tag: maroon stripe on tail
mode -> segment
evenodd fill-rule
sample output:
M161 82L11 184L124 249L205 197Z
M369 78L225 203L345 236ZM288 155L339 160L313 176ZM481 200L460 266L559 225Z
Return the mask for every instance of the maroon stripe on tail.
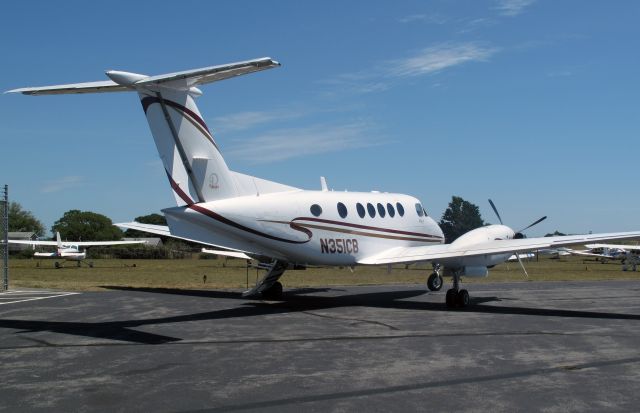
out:
M189 115L198 123L208 132L211 133L203 119L199 117L196 113L186 107L175 102L167 99L162 99L166 104L180 111ZM144 112L146 113L149 106L154 103L160 103L160 98L151 96L146 96L141 101L143 108Z

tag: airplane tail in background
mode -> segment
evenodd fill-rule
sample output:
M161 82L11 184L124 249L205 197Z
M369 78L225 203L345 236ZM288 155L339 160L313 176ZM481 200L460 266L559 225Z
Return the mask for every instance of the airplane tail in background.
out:
M62 249L62 245L60 233L58 232L56 232L56 236L57 246L58 250Z
M178 205L187 205L229 198L242 195L243 191L234 173L229 170L213 137L202 117L193 98L202 94L197 85L223 80L241 75L276 67L281 65L269 57L254 60L154 76L149 76L119 71L109 71L105 73L112 81L104 81L40 87L22 88L8 91L30 95L89 93L136 91L139 96L160 156Z

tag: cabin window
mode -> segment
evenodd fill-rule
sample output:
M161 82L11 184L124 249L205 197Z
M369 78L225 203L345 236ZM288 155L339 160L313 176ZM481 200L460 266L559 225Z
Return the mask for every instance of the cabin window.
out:
M419 217L423 217L424 215L424 211L420 203L416 203L415 205L416 211Z
M401 217L404 216L404 207L399 203L400 202L396 203L396 208L398 212L398 213Z
M383 218L384 218L386 214L386 212L384 206L380 203L377 204L378 213L382 219Z
M367 203L367 210L371 218L375 218L376 214L375 208L371 203Z
M338 202L337 207L338 212L341 218L346 218L348 213L346 206L341 202Z
M365 210L364 206L360 203L357 203L356 206L357 212L361 219L365 217Z
M393 205L389 203L387 203L387 209L389 216L393 218L395 215L395 211Z
M322 213L322 208L317 204L313 204L310 208L310 212L315 216L317 217L321 215Z

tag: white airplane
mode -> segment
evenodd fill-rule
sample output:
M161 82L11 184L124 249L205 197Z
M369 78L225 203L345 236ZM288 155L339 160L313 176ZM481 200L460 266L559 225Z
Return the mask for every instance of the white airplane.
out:
M431 262L435 270L428 278L428 288L438 291L442 286L442 274L453 278L453 286L446 293L446 304L451 307L465 307L469 302L469 291L460 288L461 277L486 277L488 268L503 262L515 253L604 240L638 238L640 231L537 238L524 238L521 232L504 225L489 225L469 232L447 245L441 230L415 197L398 193L328 191L325 183L320 191L305 190L232 171L228 167L212 134L201 116L194 99L203 93L197 86L281 66L269 57L247 61L153 76L119 71L106 71L107 81L14 89L8 92L39 95L135 91L140 100L177 203L176 207L164 209L168 227L134 223L117 224L123 227L184 239L244 254L261 262L269 271L245 296L281 297L282 284L278 281L286 269L313 265L326 266L385 265Z
M609 260L625 260L628 253L640 254L640 246L627 245L621 244L615 244L596 243L592 244L585 244L586 250L569 250L572 255L600 258L603 263Z
M35 252L33 257L42 258L47 258L62 259L70 261L76 261L79 267L81 262L86 259L86 247L95 246L104 246L121 245L145 243L147 241L79 241L70 243L61 241L60 233L56 231L56 241L22 240L8 240L9 243L36 246L56 246L56 251L52 252ZM60 265L56 260L55 267L59 269ZM85 250L80 251L80 247L85 247ZM90 262L89 267L93 266Z

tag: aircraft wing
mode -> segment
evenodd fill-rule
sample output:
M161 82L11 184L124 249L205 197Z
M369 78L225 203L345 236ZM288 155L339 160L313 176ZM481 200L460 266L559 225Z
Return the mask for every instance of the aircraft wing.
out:
M616 258L610 255L600 254L599 254L587 251L579 250L569 250L569 251L571 255L580 256L590 257L603 258L614 259Z
M78 242L70 241L65 241L61 244L65 245L86 246L84 247L93 246L99 246L120 245L135 244L146 243L146 241L76 241ZM37 240L33 241L27 240L11 240L11 239L7 241L14 244L35 245L52 246L56 246L58 245L57 241Z
M55 241L51 241L29 240L16 240L8 239L8 243L13 244L34 245L56 246L57 246L57 242Z
M359 260L358 264L370 265L419 262L426 261L435 261L453 258L468 257L482 255L491 255L530 251L545 248L553 248L561 246L580 245L593 241L640 238L640 231L627 232L547 237L500 240L491 241L470 245L443 244L439 245L410 247L396 247L370 257Z
M636 251L640 250L640 245L633 245L613 244L596 243L592 244L588 244L584 246L590 249L596 249L601 248L614 249L628 251Z

